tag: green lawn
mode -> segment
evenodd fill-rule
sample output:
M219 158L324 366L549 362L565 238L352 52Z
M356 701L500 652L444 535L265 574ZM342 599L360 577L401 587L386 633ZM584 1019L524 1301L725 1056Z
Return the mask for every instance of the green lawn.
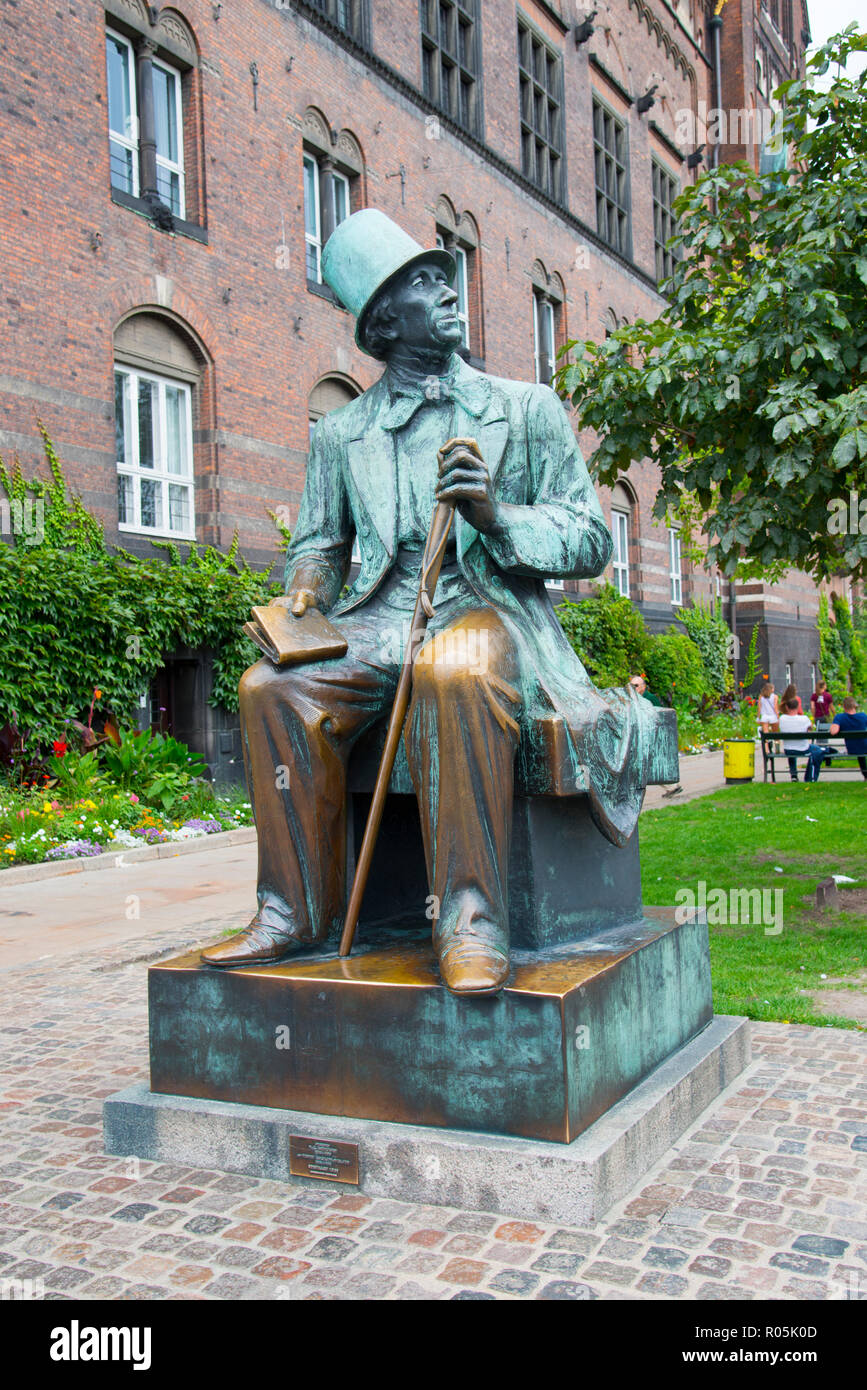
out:
M691 889L697 897L699 880L707 887L715 1009L722 1014L745 1014L755 1019L856 1027L850 1019L815 1012L810 990L829 987L821 977L850 977L867 966L867 783L816 783L754 784L732 787L675 807L649 810L642 815L639 827L644 900L647 905L678 905L677 890ZM731 925L731 889L782 890L781 930L777 933L773 916L748 925ZM818 912L812 900L818 882L834 873L849 875L857 883L840 887L841 899L851 898L850 907ZM729 908L729 925L713 925L711 890L724 890ZM769 906L780 902L772 896L765 900Z

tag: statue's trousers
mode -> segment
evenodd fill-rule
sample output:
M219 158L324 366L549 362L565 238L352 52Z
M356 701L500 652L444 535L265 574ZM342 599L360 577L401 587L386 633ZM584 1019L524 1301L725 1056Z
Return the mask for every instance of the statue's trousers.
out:
M343 921L346 893L347 762L354 743L372 724L388 716L408 635L414 589L409 572L397 568L370 602L334 621L349 643L345 657L281 670L263 659L245 673L240 688L244 756L259 842L258 909L267 921L290 922L297 936L315 942ZM430 887L441 920L466 909L466 894L472 895L474 911L506 932L508 919L507 887L515 754L519 736L518 668L511 636L495 611L483 607L452 565L443 568L442 595L414 663L413 690L405 731L407 757L418 799Z

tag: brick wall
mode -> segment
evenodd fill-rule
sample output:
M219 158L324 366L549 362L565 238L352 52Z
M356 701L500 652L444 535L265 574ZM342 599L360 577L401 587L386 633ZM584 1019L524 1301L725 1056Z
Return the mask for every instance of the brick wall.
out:
M680 182L689 178L677 138L682 112L713 99L702 8L680 0L677 19L663 0L611 0L590 40L578 47L567 27L574 19L570 6L522 0L520 11L563 61L566 212L531 191L520 174L520 128L516 56L516 9L487 0L481 5L483 126L479 139L467 140L443 122L432 127L430 105L420 98L421 54L417 0L370 0L371 60L299 3L234 0L215 16L210 0L179 0L176 8L193 34L198 59L184 95L188 118L187 160L192 221L198 207L207 237L159 231L141 212L112 200L110 185L104 40L105 7L96 0L80 0L58 19L53 8L9 4L0 11L0 31L6 51L0 177L5 254L0 385L0 449L30 465L39 457L36 418L44 420L75 486L106 521L108 538L147 552L149 540L117 533L112 374L114 330L126 315L149 306L184 328L204 361L195 426L197 536L225 547L237 528L243 552L257 564L274 560L276 535L267 510L284 506L293 521L305 477L309 393L321 376L338 371L364 390L381 370L355 348L351 317L306 284L302 154L306 112L315 107L334 139L349 131L364 159L354 198L388 213L424 244L433 244L438 199L445 197L478 228L476 279L483 287L485 367L494 374L533 379L533 263L563 284L565 325L570 336L602 338L609 312L619 321L654 315L661 304L655 285L650 159L657 158ZM594 92L628 127L633 263L607 250L596 237L592 112ZM631 592L657 626L671 620L667 535L651 518L656 472L646 461L632 468ZM113 27L141 24L142 0L108 0ZM684 599L711 596L714 580L685 566ZM655 85L655 104L641 116L634 100Z

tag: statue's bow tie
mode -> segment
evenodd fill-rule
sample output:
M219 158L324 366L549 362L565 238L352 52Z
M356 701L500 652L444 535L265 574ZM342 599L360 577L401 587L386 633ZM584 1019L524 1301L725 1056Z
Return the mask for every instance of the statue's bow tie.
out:
M382 422L384 429L395 430L405 425L422 406L438 406L456 403L474 417L480 416L487 406L487 392L475 383L465 383L452 379L445 379L433 376L425 379L417 386L391 385L392 402Z

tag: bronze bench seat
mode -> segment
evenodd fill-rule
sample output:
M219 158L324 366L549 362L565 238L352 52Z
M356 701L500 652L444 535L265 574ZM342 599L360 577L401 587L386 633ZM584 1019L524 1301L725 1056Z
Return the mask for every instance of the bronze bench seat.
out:
M517 756L509 887L511 938L515 949L538 949L565 944L606 928L640 920L643 914L637 830L623 848L617 848L597 828L590 815L587 795L576 784L564 728L559 717L532 720L524 729ZM359 940L363 939L364 926L400 920L417 923L431 919L437 905L430 901L417 806L403 745L401 741L362 909ZM348 839L350 880L363 833L385 736L384 722L364 736L353 751L349 766L350 823ZM678 781L676 712L661 708L655 712L659 735L649 753L647 786Z

